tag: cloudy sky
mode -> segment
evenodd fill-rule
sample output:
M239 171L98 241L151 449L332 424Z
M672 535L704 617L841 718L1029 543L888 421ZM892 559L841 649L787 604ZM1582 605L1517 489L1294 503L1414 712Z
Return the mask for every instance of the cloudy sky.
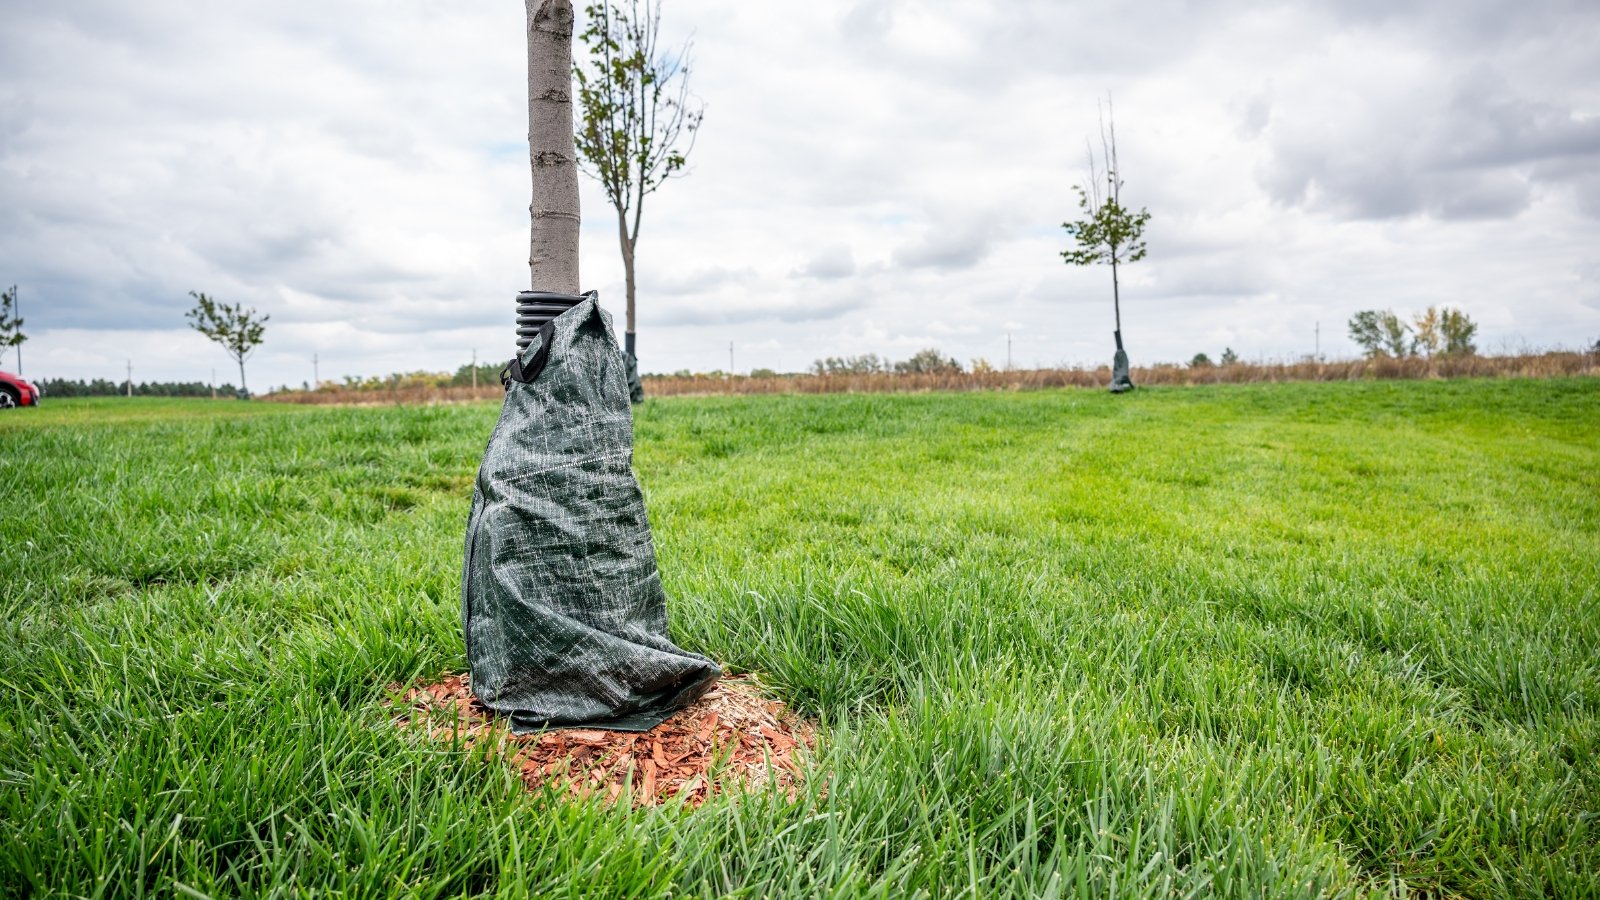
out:
M1343 324L1357 309L1457 304L1480 322L1479 347L1490 352L1589 344L1600 335L1600 6L1589 0L1352 0L1338 3L821 0L799 5L732 0L667 0L665 32L694 40L692 87L707 109L688 175L648 198L639 252L640 353L645 371L727 368L731 341L735 368L803 369L816 357L869 352L901 359L926 346L1003 365L1009 336L1014 364L1100 363L1110 356L1110 273L1064 266L1060 257L1100 99L1113 95L1128 203L1150 209L1149 258L1123 272L1124 331L1136 363L1235 349L1246 358L1294 358L1320 347L1328 355L1353 355ZM184 327L190 289L254 306L273 317L249 378L255 388L311 379L314 353L324 378L454 366L510 354L515 293L528 285L524 8L510 0L282 0L205 4L184 0L0 1L0 281L19 284L29 338L23 362L28 375L120 378L130 357L136 380L202 380L230 372L225 353ZM620 316L623 287L614 216L596 186L584 183L583 280Z

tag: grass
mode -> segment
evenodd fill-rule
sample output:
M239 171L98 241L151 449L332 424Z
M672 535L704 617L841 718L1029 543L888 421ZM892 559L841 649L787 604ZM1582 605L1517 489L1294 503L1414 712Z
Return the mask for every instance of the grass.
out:
M826 747L798 801L771 794L688 810L623 810L526 795L494 760L409 738L386 723L382 685L462 666L458 586L466 503L495 405L359 408L115 399L55 403L0 418L0 894L556 896L1266 896L1337 895L1596 896L1600 886L1600 380L1584 379L1232 385L1138 391L664 398L638 411L637 454L679 642L764 677L786 700L820 719Z

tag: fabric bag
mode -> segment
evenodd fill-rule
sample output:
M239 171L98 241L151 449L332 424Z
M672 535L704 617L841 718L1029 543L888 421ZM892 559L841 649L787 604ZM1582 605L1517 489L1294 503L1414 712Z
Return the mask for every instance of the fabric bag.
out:
M574 726L646 731L708 690L722 673L708 658L678 648L668 639L666 606L642 495L632 469L633 427L626 360L615 339L609 317L593 294L541 327L538 337L507 366L504 404L481 463L468 520L462 588L464 633L474 695L492 711L509 716L514 732Z

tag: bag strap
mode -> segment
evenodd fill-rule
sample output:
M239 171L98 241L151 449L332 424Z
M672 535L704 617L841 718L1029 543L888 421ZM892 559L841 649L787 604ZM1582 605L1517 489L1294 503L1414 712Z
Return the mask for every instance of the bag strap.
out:
M536 380L548 363L549 355L555 332L554 320L549 320L542 325L539 332L540 346L526 366L522 364L520 355L513 357L501 373L502 384L507 388L512 380L523 384L529 384Z

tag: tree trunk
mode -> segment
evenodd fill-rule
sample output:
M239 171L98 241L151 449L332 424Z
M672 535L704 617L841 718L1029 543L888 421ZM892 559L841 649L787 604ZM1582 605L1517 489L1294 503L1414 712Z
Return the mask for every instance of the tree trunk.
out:
M529 135L532 187L530 256L531 288L537 290L571 294L579 293L579 198L572 110L572 43L574 15L570 0L525 0L528 32Z
M634 251L635 245L634 237L629 233L625 216L619 212L619 234L621 252L625 273L626 317L625 333L631 339L636 332L635 304L636 290Z
M1117 266L1117 259L1113 252L1111 263L1113 275L1114 303L1115 329L1119 335L1121 331L1120 322L1120 303L1119 288Z
M240 395L244 397L248 395L245 379L245 371L242 358L238 359L240 371Z

